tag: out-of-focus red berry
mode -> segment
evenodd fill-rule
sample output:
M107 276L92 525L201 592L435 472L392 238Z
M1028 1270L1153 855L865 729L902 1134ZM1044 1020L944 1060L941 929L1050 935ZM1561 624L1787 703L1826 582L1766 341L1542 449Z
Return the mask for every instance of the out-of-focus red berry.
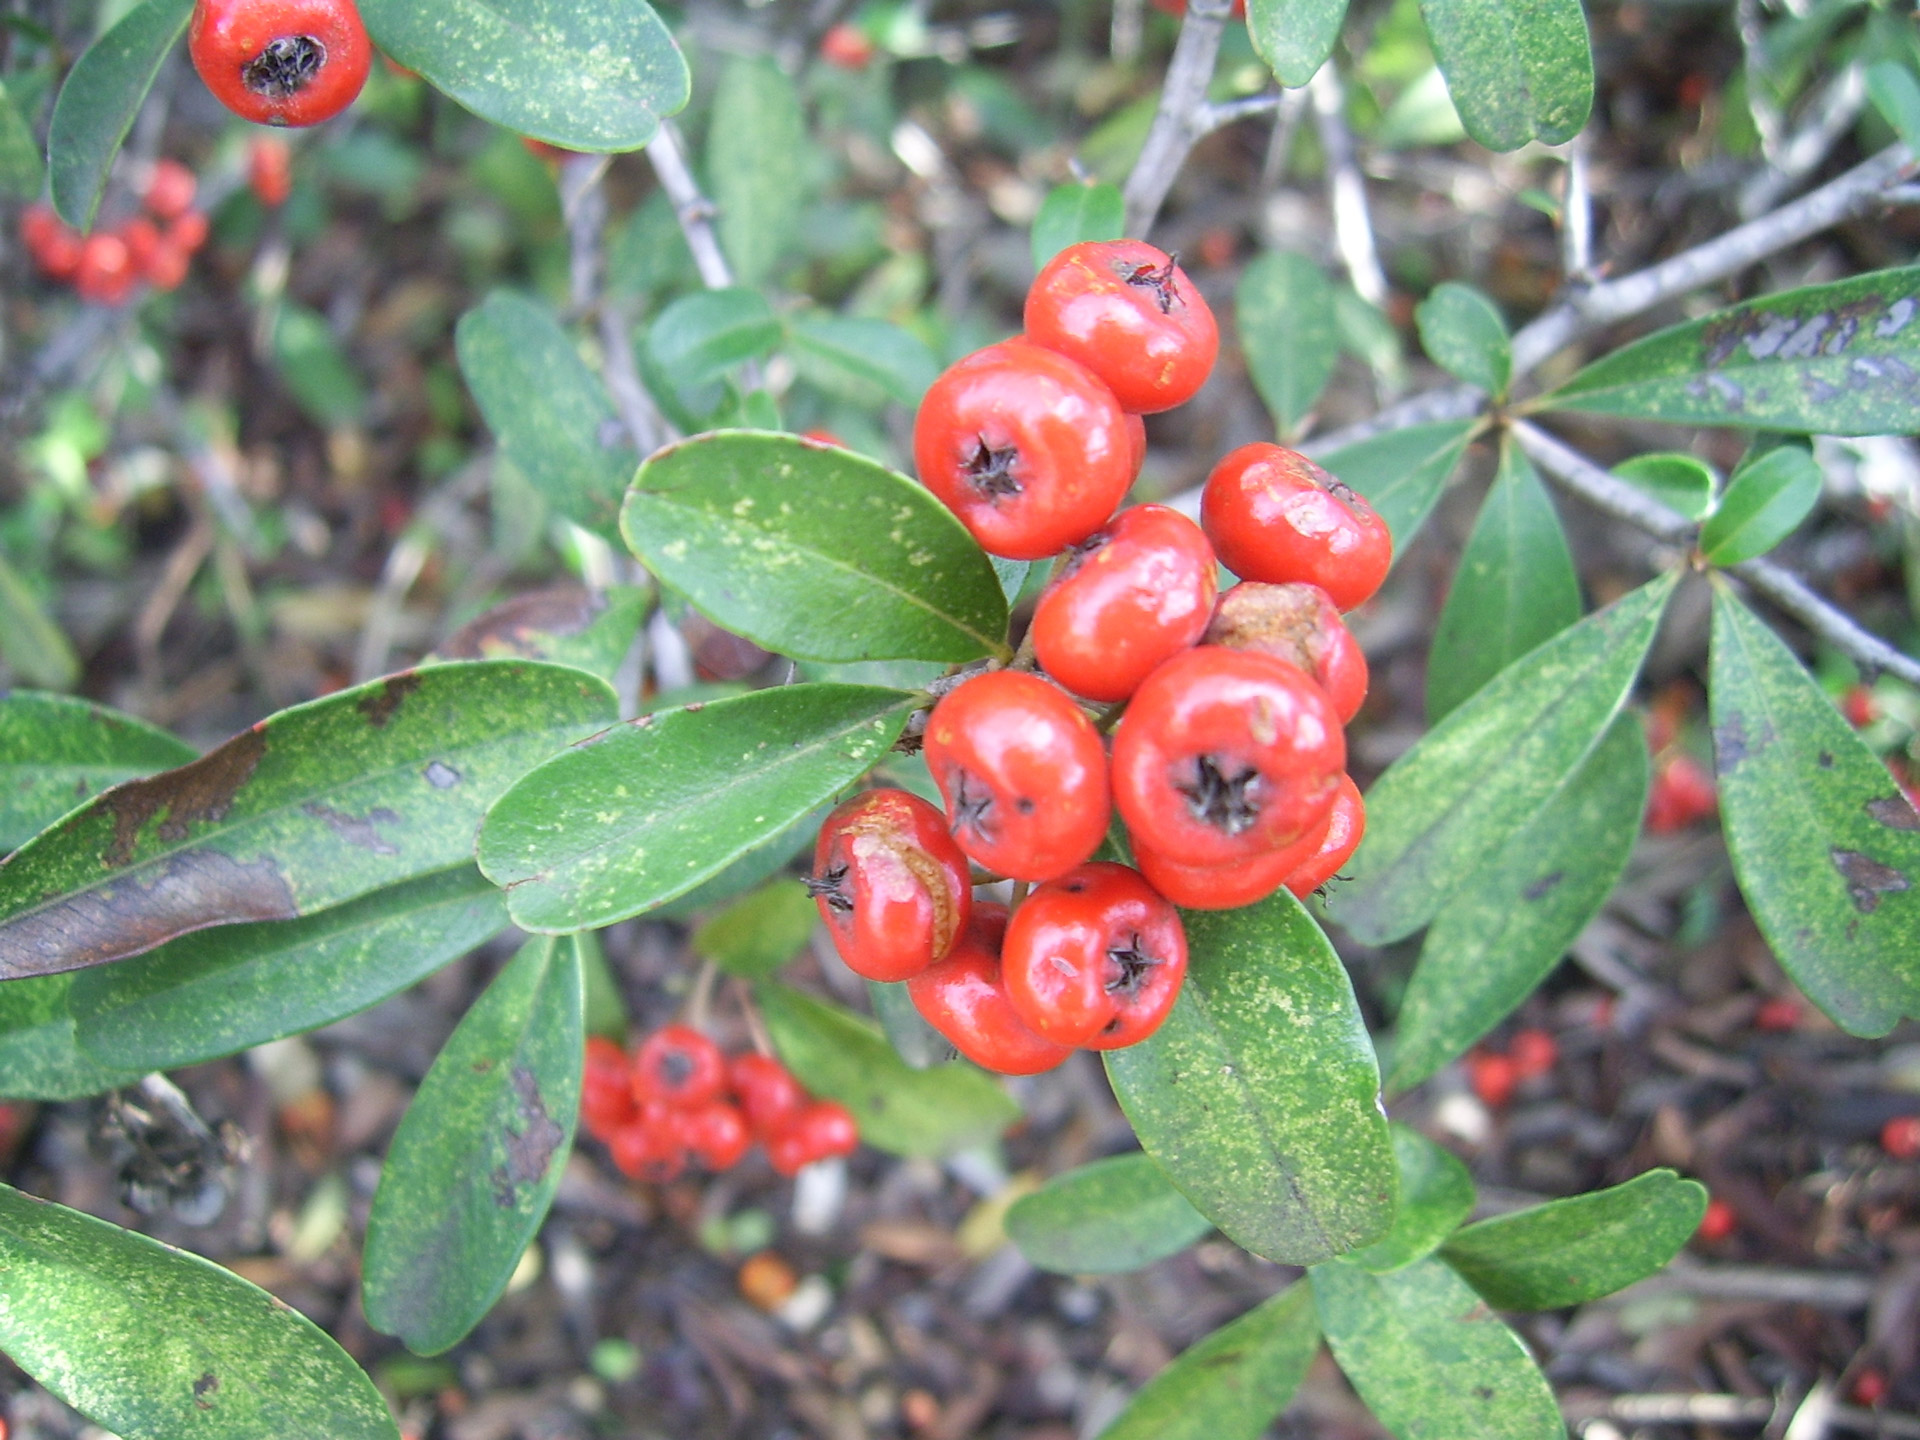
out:
M1856 684L1848 688L1841 698L1841 709L1848 722L1857 729L1871 724L1879 715L1878 704L1871 690L1865 686Z
M1895 1116L1886 1122L1881 1131L1880 1138L1881 1147L1890 1157L1900 1160L1912 1160L1920 1157L1920 1114Z
M1885 1399L1889 1386L1884 1372L1874 1367L1865 1367L1857 1373L1849 1390L1849 1396L1856 1405L1870 1408L1878 1405Z
M1476 1096L1491 1109L1502 1109L1509 1103L1518 1082L1516 1067L1509 1056L1485 1050L1475 1050L1468 1053L1464 1061L1469 1084Z
M1716 1244L1729 1238L1738 1227L1739 1221L1738 1213L1732 1205L1723 1199L1710 1198L1696 1232L1697 1239L1709 1244Z
M148 212L157 219L164 221L176 219L191 207L197 191L197 181L191 169L176 160L162 159L155 163L142 201Z
M874 42L856 25L842 22L833 26L823 35L820 44L820 56L826 63L840 69L855 71L864 70L871 62L876 52Z
M1552 1070L1558 1059L1557 1044L1553 1036L1542 1028L1524 1028L1514 1034L1508 1052L1513 1063L1517 1079L1524 1081L1546 1074Z
M1650 834L1667 834L1681 830L1717 812L1717 793L1713 779L1698 762L1685 752L1677 752L1660 762L1653 778L1644 825Z
M85 299L98 304L121 305L128 299L138 278L127 243L117 234L99 231L82 242L79 263L73 275L74 288Z
M209 223L204 213L190 210L169 224L163 236L166 243L178 248L188 256L196 252L206 243L209 232Z
M1759 1006L1754 1015L1754 1026L1758 1029L1772 1032L1791 1031L1799 1026L1802 1016L1801 1005L1792 997L1769 997Z
M248 182L256 198L262 206L272 210L285 203L291 192L291 151L286 142L278 136L262 135L251 138L248 154Z

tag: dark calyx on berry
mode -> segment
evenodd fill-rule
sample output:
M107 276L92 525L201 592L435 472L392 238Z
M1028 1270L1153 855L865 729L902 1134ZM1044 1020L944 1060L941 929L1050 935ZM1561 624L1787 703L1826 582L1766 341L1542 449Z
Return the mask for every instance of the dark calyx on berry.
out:
M991 498L1013 497L1022 494L1025 487L1013 469L1019 458L1019 451L1012 447L995 449L984 437L979 437L976 450L964 465L970 484L984 496Z
M1134 931L1126 945L1109 948L1106 953L1107 957L1117 968L1116 973L1104 983L1104 991L1109 994L1133 995L1141 989L1152 969L1164 962L1142 949L1142 936ZM1108 1028L1117 1028L1118 1018Z
M307 88L327 62L326 47L316 38L304 35L277 37L241 69L243 83L256 94L269 99L285 100Z
M1221 769L1212 756L1203 754L1195 758L1195 776L1192 782L1173 786L1187 798L1190 813L1196 820L1209 825L1230 836L1239 834L1252 827L1260 817L1259 790L1260 773L1256 767L1246 766L1229 775Z
M699 1070L698 1062L684 1050L679 1048L668 1048L659 1060L660 1076L670 1091L676 1091L685 1086Z
M1151 264L1144 264L1133 267L1125 278L1129 285L1152 289L1162 314L1170 314L1175 304L1180 298L1174 284L1174 278L1177 256L1170 256L1163 266L1156 267Z
M971 829L990 842L993 838L993 828L988 822L993 805L991 788L976 788L977 782L970 784L970 775L964 770L956 770L954 778L951 807L951 830L956 833L964 829Z
M823 899L829 907L838 912L849 913L856 907L846 888L849 868L846 864L828 868L818 877L808 877L803 881L809 898Z

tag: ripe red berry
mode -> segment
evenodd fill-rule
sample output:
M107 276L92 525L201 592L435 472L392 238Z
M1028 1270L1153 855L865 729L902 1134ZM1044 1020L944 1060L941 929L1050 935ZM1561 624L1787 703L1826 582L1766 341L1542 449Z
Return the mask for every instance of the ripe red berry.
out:
M197 191L197 180L192 170L178 161L164 158L155 162L143 198L143 203L148 212L158 220L167 221L177 218L191 207Z
M1157 892L1181 908L1208 910L1232 909L1255 903L1282 888L1290 875L1317 854L1333 817L1331 813L1306 829L1297 840L1273 850L1260 852L1223 865L1191 865L1164 856L1133 838L1134 863Z
M291 149L283 138L272 135L256 135L250 139L248 151L248 183L258 202L267 209L274 209L284 204L291 195L292 181L291 166L292 160Z
M244 120L280 126L309 126L333 117L356 99L366 80L374 51L353 0L197 0L189 30L189 50L194 66L215 97Z
M1216 464L1202 491L1201 523L1223 564L1242 579L1274 583L1307 582L1321 586L1341 611L1349 611L1369 598L1384 580L1392 560L1392 537L1365 499L1303 455L1274 444L1257 443L1235 449Z
M969 679L940 700L929 717L924 745L925 760L944 798L952 833L962 852L1000 875L1031 881L1050 880L1088 859L1105 836L1111 807L1106 760L1100 736L1084 713L1065 693L1034 674L996 670Z
M1706 1243L1712 1244L1722 1242L1731 1236L1738 1227L1739 1220L1737 1211L1729 1202L1718 1198L1710 1198L1696 1232L1697 1238Z
M825 1158L850 1154L858 1145L858 1128L854 1117L845 1107L830 1101L813 1101L804 1107L781 1129L769 1137L766 1142L770 1162L777 1174L792 1176L806 1165Z
M682 1109L700 1105L720 1097L726 1085L726 1062L717 1045L707 1036L689 1026L676 1024L664 1027L645 1040L634 1057L631 1082L635 1096L643 1103L654 1099Z
M1515 1033L1509 1046L1509 1054L1513 1062L1518 1080L1525 1081L1549 1073L1558 1061L1557 1043L1550 1032L1537 1028L1523 1028Z
M127 249L131 265L138 276L145 277L163 243L160 231L152 221L144 217L135 217L124 224L118 232Z
M724 1100L712 1100L691 1108L685 1114L679 1126L679 1135L689 1151L706 1169L717 1172L730 1169L742 1159L752 1142L752 1135L745 1117L737 1106Z
M72 278L80 263L83 240L81 236L61 220L49 205L35 203L24 212L20 224L21 240L40 272L49 279L64 280Z
M1895 1116L1886 1122L1880 1133L1881 1148L1891 1157L1900 1160L1920 1159L1920 1114Z
M885 983L906 980L946 954L965 927L971 900L970 868L938 808L901 789L876 789L853 797L835 809L821 828L808 887L840 957L858 975Z
M1800 1004L1792 997L1778 996L1765 999L1754 1013L1755 1028L1765 1031L1776 1032L1790 1031L1798 1028L1802 1018Z
M82 298L98 304L121 305L128 299L138 279L128 246L120 236L107 232L95 232L81 244L78 264L73 274L73 285Z
M1857 684L1849 687L1842 697L1841 708L1850 725L1856 728L1864 728L1878 718L1879 708L1872 691L1865 686Z
M832 26L822 37L820 44L820 55L825 62L837 68L853 71L864 70L871 62L876 52L876 46L859 26L844 22Z
M1203 646L1181 653L1160 666L1137 690L1114 738L1112 765L1113 798L1137 844L1188 865L1218 867L1285 846L1329 813L1345 766L1344 734L1323 692L1297 668L1266 654Z
M1328 824L1320 845L1311 857L1288 875L1284 884L1297 897L1303 899L1335 877L1360 844L1365 831L1365 809L1363 797L1351 777L1343 773L1328 818Z
M610 1155L616 1168L631 1178L653 1184L666 1184L679 1177L686 1165L688 1153L674 1117L661 1111L656 1105L643 1108L633 1120L616 1130L608 1142Z
M602 1037L591 1037L586 1041L582 1089L582 1122L590 1135L607 1140L620 1128L632 1122L638 1113L632 1090L630 1061L620 1046Z
M169 224L163 236L164 242L180 249L183 253L190 255L198 251L208 238L209 223L204 213L190 210Z
M739 1105L752 1134L763 1139L779 1128L807 1102L806 1092L781 1062L772 1056L749 1053L729 1059L727 1070L728 1085Z
M918 1013L970 1061L1001 1074L1033 1074L1057 1068L1071 1053L1071 1048L1043 1039L1018 1017L1007 996L1001 968L1001 949L1008 918L1007 907L985 901L975 906L967 931L947 957L908 981L908 993Z
M1366 659L1328 594L1316 585L1301 583L1275 585L1246 580L1221 594L1201 643L1269 653L1302 669L1322 688L1343 725L1355 718L1368 692L1369 674Z
M1016 338L978 351L953 365L930 386L915 417L914 458L922 483L956 514L985 550L1001 557L1030 560L1048 557L1087 538L1113 514L1134 479L1133 447L1120 406L1103 382L1072 360Z
M1155 247L1136 240L1086 241L1059 252L1041 271L1025 297L1024 326L1029 340L1077 360L1107 384L1125 411L1152 414L1182 404L1198 391L1211 371L1218 352L1218 331L1210 308L1175 261Z
M1685 752L1674 752L1657 765L1651 786L1644 825L1650 834L1665 834L1684 829L1717 811L1717 794L1713 779L1698 762Z
M1036 656L1048 674L1075 693L1103 703L1126 699L1159 663L1196 643L1211 617L1217 584L1213 551L1197 525L1179 512L1159 505L1142 505L1125 510L1071 552L1067 565L1041 595L1032 621Z
M1467 1054L1463 1061L1470 1086L1476 1096L1490 1109L1503 1109L1510 1101L1519 1079L1513 1060L1509 1056L1476 1048Z
M155 289L164 292L176 289L185 279L190 267L190 259L186 252L163 238L144 265L143 275Z
M1850 1397L1856 1405L1870 1408L1879 1405L1885 1398L1889 1388L1887 1379L1883 1371L1873 1367L1867 1367L1857 1372L1849 1391Z
M1108 1049L1131 1045L1151 1036L1170 1012L1186 975L1187 951L1183 926L1175 909L1130 866L1095 861L1035 889L1012 916L1002 947L1002 970L1007 996L1016 1014L1038 1035L1061 1045Z

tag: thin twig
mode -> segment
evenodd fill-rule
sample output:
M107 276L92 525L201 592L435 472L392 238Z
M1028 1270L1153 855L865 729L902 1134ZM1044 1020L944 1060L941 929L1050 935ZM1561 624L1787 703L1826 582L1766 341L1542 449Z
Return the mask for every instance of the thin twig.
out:
M1864 67L1855 61L1844 68L1808 107L1813 117L1804 127L1785 139L1771 159L1772 163L1745 182L1737 196L1736 207L1744 218L1768 212L1778 199L1825 159L1839 139L1850 131L1867 101Z
M1307 86L1326 165L1336 247L1353 286L1361 297L1376 306L1385 302L1388 286L1378 258L1363 177L1357 162L1354 143L1344 117L1344 86L1334 65L1324 63Z
M1232 0L1192 0L1186 11L1154 119L1140 155L1124 187L1126 234L1139 237L1149 231L1181 166L1198 137L1194 127L1204 105Z
M1591 192L1588 176L1587 143L1582 133L1568 145L1566 185L1562 211L1562 250L1563 268L1568 282L1578 285L1590 285L1593 279L1592 214Z
M672 205L704 286L724 289L733 285L734 277L712 223L716 208L700 189L688 163L678 128L669 120L663 120L653 141L645 149L663 189Z
M570 305L576 315L588 314L599 292L603 263L601 240L609 212L601 180L610 164L607 155L577 154L562 158L559 175L562 210L568 229L570 264Z
M1300 92L1274 91L1234 100L1204 104L1196 111L1192 121L1193 137L1195 141L1241 119L1277 111L1287 104L1289 97Z

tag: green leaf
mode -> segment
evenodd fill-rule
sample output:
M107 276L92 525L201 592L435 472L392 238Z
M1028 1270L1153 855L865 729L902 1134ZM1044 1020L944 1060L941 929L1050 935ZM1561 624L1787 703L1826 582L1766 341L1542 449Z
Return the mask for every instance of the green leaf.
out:
M1421 1260L1438 1248L1472 1212L1476 1192L1469 1172L1460 1160L1416 1131L1396 1122L1390 1128L1400 1176L1400 1203L1391 1229L1381 1240L1347 1257L1353 1262L1375 1273L1389 1273Z
M823 391L849 403L876 409L888 399L913 409L941 370L938 359L922 340L897 324L881 319L803 313L790 321L789 345L800 376Z
M1726 567L1765 554L1798 527L1818 502L1823 484L1822 472L1807 449L1788 443L1771 449L1735 470L1719 503L1701 528L1700 551L1709 563Z
M921 1016L912 1001L906 982L882 982L867 980L866 987L873 1013L889 1044L909 1067L920 1070L955 1059L957 1054L953 1045Z
M857 1120L864 1143L902 1156L940 1156L987 1142L1019 1117L1020 1110L995 1080L968 1063L955 1062L924 1069L908 1067L871 1022L771 981L757 986L755 993L780 1058L810 1092L845 1105Z
M1678 576L1670 572L1572 626L1510 666L1451 713L1377 780L1367 796L1367 836L1328 897L1332 917L1368 944L1383 944L1413 933L1436 914L1480 863L1526 825L1591 751L1626 699Z
M0 698L0 851L11 850L96 793L122 781L190 762L198 753L183 741L138 719L80 699L29 691L13 691Z
M1333 287L1318 265L1302 254L1272 250L1256 258L1244 271L1235 293L1236 320L1250 374L1282 437L1293 435L1319 399L1339 358L1339 342Z
M1420 8L1452 99L1469 136L1492 150L1511 151L1534 139L1553 145L1569 140L1584 126L1591 110L1594 80L1587 28L1579 0L1421 0Z
M1462 554L1436 628L1427 675L1427 720L1434 725L1513 661L1580 619L1580 590L1568 544L1554 505L1524 452L1511 443L1502 445L1501 466Z
M584 151L628 151L651 142L662 119L683 109L691 92L687 66L662 20L644 0L543 0L538 5L497 0L456 0L424 7L413 0L360 0L359 11L379 49L477 114L511 130L566 148Z
M741 284L758 285L772 278L777 262L792 248L798 236L810 142L799 98L791 78L769 59L738 56L726 64L714 96L706 152L706 169L717 211L716 224L721 244Z
M44 167L32 127L24 117L4 81L0 81L0 194L24 200L38 199L44 180Z
M1492 1029L1532 993L1603 904L1622 874L1639 831L1646 801L1649 767L1646 743L1637 717L1623 713L1560 789L1545 798L1531 820L1518 828L1445 898L1428 931L1399 1011L1388 1089L1399 1093L1426 1079Z
M302 411L318 425L329 428L360 423L366 408L366 394L362 382L333 335L325 319L316 312L290 302L281 304L273 325L272 350L278 373Z
M1671 327L1611 353L1583 370L1540 403L1544 406L1690 424L1848 435L1906 432L1920 427L1920 324L1920 267L1907 267L1770 296Z
M1874 106L1907 147L1910 153L1920 154L1920 84L1907 67L1891 60L1882 60L1869 66L1867 72L1867 92Z
M143 0L82 54L70 71L55 103L49 136L49 163L53 203L63 218L80 230L91 229L115 158L162 64L188 26L194 0Z
M81 972L75 978L70 1004L81 1045L99 1060L155 1070L197 1063L339 1020L391 996L499 933L508 924L504 897L470 865L402 884L302 919L230 926L176 940L134 959Z
M629 546L658 576L719 625L778 653L815 660L913 659L954 661L1005 654L1006 603L993 567L957 519L922 487L863 456L772 432L721 431L675 444L651 455L634 479L620 521Z
M1920 857L1920 818L1889 774L1779 638L1737 600L1725 581L1716 579L1710 665L1711 715L1724 830L1738 883L1775 956L1806 995L1846 1031L1861 1036L1883 1036L1905 1015L1920 1015Z
M1253 47L1285 88L1305 87L1333 51L1348 7L1347 0L1248 0L1247 22Z
M824 805L804 815L771 838L758 843L707 880L655 909L657 918L688 922L721 904L763 884L801 854L810 854L829 807Z
M1508 329L1499 309L1480 290L1451 280L1435 287L1416 309L1416 321L1422 344L1430 358L1456 378L1483 390L1496 400L1504 399L1511 376L1511 347Z
M653 362L679 385L690 386L714 381L738 364L768 355L782 338L781 323L761 293L743 287L696 291L681 297L662 309L648 330L646 340Z
M456 328L456 350L462 374L503 450L537 490L569 519L610 539L615 538L620 499L636 463L602 384L580 358L567 334L544 306L525 297L498 290L462 317Z
M1169 1018L1149 1040L1102 1055L1115 1093L1146 1150L1209 1220L1242 1247L1279 1263L1309 1264L1376 1240L1391 1222L1397 1180L1384 1116L1378 1106L1378 1069L1348 976L1324 935L1292 896L1283 891L1256 906L1222 912L1182 912L1189 944L1189 975Z
M87 1215L0 1186L0 1348L23 1370L73 1408L128 1440L256 1440L263 1436L326 1436L330 1440L399 1440L388 1406L363 1371L321 1329L284 1303L218 1265Z
M1032 226L1030 241L1035 271L1042 269L1056 254L1077 243L1118 239L1124 236L1124 200L1119 187L1106 183L1085 184L1075 181L1053 187L1044 200Z
M502 1294L526 1247L532 1242L559 1186L579 1110L584 1047L582 970L573 939L531 938L468 1011L423 1080L393 1138L368 1218L363 1271L363 1302L369 1322L421 1354L438 1354L465 1336Z
M1712 467L1692 455L1679 452L1655 452L1631 458L1614 467L1612 472L1661 503L1690 519L1701 520L1712 510L1718 478Z
M1295 1283L1245 1314L1195 1343L1143 1387L1116 1421L1100 1433L1100 1440L1258 1440L1292 1399L1320 1346L1320 1333L1309 1287Z
M1662 1269L1692 1236L1700 1223L1708 1197L1704 1186L1660 1168L1606 1190L1544 1204L1482 1222L1458 1232L1445 1246L1441 1256L1490 1304L1505 1310L1546 1310L1581 1304L1614 1293Z
M756 978L767 977L806 946L819 919L819 911L802 880L781 878L741 898L701 925L691 937L694 951L730 973Z
M1100 1274L1136 1270L1185 1249L1213 1228L1148 1155L1137 1152L1099 1160L1050 1179L1041 1189L1016 1201L1006 1214L1006 1231L1028 1260L1040 1268L1062 1274Z
M615 586L604 592L591 591L581 584L565 583L518 596L493 607L463 626L437 648L434 659L490 659L519 658L568 665L613 683L651 607L648 589L638 586Z
M1393 539L1396 558L1403 553L1433 508L1475 431L1475 421L1463 420L1404 427L1358 443L1319 458L1319 464L1362 495L1386 523Z
M16 673L30 684L49 689L66 689L78 682L81 664L59 626L47 613L40 600L11 565L0 559L0 653Z
M69 1000L74 974L62 973L0 983L0 1096L15 1099L62 1100L97 1094L136 1081L145 1070L106 1063L80 1047Z
M913 700L899 692L867 687L804 684L755 692L733 699L647 715L599 734L527 774L493 806L481 831L477 855L484 874L509 891L510 913L523 930L553 933L596 927L639 914L694 887L837 793L883 758L903 727Z
M0 869L0 974L9 978L105 964L210 925L296 918L469 860L481 815L512 781L574 738L613 721L614 701L609 688L579 671L524 662L472 662L423 667L280 712L188 765L111 788L15 852Z
M1439 1260L1430 1258L1380 1276L1345 1261L1314 1267L1309 1276L1320 1321L1336 1360L1374 1415L1399 1440L1563 1440L1566 1432L1552 1390L1517 1335L1487 1308L1471 1288Z

